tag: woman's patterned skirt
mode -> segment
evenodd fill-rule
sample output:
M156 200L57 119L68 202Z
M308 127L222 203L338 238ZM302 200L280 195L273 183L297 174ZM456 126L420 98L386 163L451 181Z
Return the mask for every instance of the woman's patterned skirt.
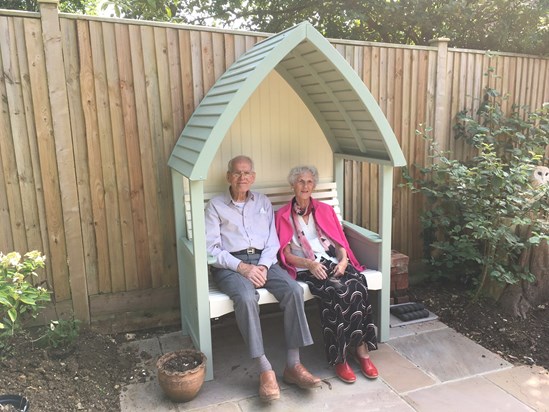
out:
M298 272L298 279L307 283L311 292L317 299L319 306L326 355L330 366L347 361L347 349L355 347L363 342L367 344L369 350L377 350L377 340L372 319L372 309L369 298L366 278L349 263L344 275L340 278L330 277L325 280L316 279L308 271ZM327 273L331 273L335 264L326 260L320 261L325 266Z

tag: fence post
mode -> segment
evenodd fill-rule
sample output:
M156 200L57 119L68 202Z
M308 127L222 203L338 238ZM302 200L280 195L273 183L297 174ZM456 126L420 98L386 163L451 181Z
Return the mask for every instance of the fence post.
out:
M449 149L449 140L450 136L448 135L449 127L449 94L447 88L447 83L448 75L447 71L448 47L449 38L437 38L429 41L429 44L437 48L436 82L435 89L435 116L433 126L433 137L438 146L439 150L445 151Z
M90 324L90 315L82 236L80 210L78 199L78 188L76 176L72 133L68 100L58 7L58 0L38 0L40 5L40 11L48 90L51 108L52 118L53 137L55 143L59 183L61 190L61 202L63 210L64 230L67 254L66 259L69 271L69 280L74 317L80 320L86 324Z

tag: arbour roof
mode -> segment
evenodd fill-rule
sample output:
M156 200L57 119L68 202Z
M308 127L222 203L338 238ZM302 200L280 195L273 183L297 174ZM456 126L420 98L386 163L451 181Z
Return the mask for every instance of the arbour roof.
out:
M334 154L346 158L374 163L391 165L395 167L404 166L406 162L397 140L385 116L364 83L348 63L326 39L308 22L304 22L264 40L239 57L206 94L184 128L169 159L168 165L191 180L204 180L218 148L235 119L252 94L271 71L276 70L296 92L310 111L322 130Z

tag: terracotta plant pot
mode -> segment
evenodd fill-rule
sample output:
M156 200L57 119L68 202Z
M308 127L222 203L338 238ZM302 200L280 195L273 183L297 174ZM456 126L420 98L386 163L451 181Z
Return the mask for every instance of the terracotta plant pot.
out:
M165 394L174 402L186 402L195 398L201 388L205 378L206 357L202 352L192 349L187 349L167 353L160 357L156 363L158 380L161 387Z

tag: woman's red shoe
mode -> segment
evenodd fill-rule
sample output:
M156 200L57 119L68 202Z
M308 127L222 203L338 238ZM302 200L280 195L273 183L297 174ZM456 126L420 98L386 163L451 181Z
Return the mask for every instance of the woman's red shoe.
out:
M354 383L356 380L356 376L355 374L347 362L343 362L335 365L335 370L338 377L343 381L347 383Z
M369 357L367 358L359 357L357 354L355 357L356 360L360 365L363 375L370 379L376 379L378 376L378 371L377 369Z

